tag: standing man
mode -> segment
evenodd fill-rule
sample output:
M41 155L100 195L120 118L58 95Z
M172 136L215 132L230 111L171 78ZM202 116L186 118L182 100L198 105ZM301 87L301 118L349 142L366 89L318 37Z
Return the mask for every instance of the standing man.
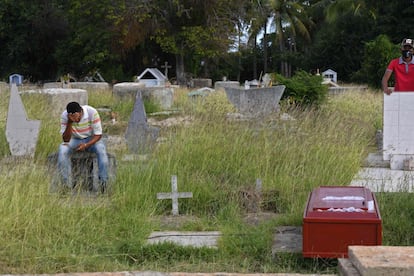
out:
M94 152L97 156L99 174L99 179L101 187L101 191L104 192L108 181L108 158L105 145L101 139L102 135L102 128L100 116L96 109L87 105L82 106L77 102L70 102L61 116L61 127L60 132L62 136L63 142L59 147L58 154L58 168L64 184L70 188L74 188L71 177L71 163L70 156L73 151L83 151Z
M388 86L388 82L393 72L394 72L395 85L394 86L394 91L399 92L410 91L414 92L414 61L413 57L414 49L413 50L414 44L413 38L412 40L407 38L402 40L401 47L401 57L391 60L382 78L382 89L385 94L389 95L393 92Z

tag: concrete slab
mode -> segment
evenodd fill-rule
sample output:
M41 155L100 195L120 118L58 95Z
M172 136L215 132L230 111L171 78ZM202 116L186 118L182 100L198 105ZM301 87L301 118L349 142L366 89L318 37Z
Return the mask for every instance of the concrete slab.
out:
M218 240L221 236L221 232L217 231L204 231L200 232L182 231L156 231L151 233L147 240L148 244L156 244L160 243L169 242L182 246L190 246L199 248L201 247L218 248Z
M361 275L368 276L383 276L396 275L403 276L414 275L414 247L394 246L349 246L349 259Z
M387 168L362 168L357 174L351 182L349 186L361 186L369 188L373 192L414 192L414 171L394 170Z
M339 258L338 261L338 271L340 276L357 276L361 275L354 265L352 263L348 258Z
M276 228L272 248L272 257L278 253L302 253L302 239L303 241L302 233L302 227L290 226L280 226Z

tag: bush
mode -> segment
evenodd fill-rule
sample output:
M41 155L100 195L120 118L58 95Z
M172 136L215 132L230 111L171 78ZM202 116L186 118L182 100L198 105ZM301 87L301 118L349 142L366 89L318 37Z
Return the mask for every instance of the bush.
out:
M380 35L373 41L365 43L363 62L360 70L355 73L352 77L352 81L363 83L367 83L370 87L375 88L381 88L381 80L387 66L390 61L400 55L399 45L394 45L386 35ZM394 78L392 75L389 85L393 87Z
M305 106L312 105L316 105L318 106L325 102L326 96L327 98L328 87L322 84L322 76L318 75L313 75L301 70L296 72L294 76L290 79L286 78L281 75L276 73L272 75L273 82L278 84L282 84L286 86L282 99L288 99L299 105Z

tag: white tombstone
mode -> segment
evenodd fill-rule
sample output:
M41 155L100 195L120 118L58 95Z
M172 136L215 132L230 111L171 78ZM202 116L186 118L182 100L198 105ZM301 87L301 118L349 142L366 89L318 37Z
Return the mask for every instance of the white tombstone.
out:
M27 156L34 157L39 132L40 128L40 121L34 120L28 120L24 106L19 94L16 83L11 83L11 89L8 113L7 117L6 132L6 137L9 144L10 151L13 156Z
M414 125L413 121L414 115L414 91L412 92L394 92L390 95L384 94L383 115L383 159L389 161L391 170L404 170L404 161L414 156Z

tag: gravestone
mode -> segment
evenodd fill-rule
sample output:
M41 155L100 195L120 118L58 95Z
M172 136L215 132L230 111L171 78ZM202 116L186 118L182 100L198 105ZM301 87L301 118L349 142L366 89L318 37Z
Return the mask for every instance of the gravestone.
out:
M116 100L121 101L119 100L124 100L128 101L131 100L135 100L139 88L141 88L145 87L145 83L133 82L121 82L123 83L118 83L114 85L113 86L113 93Z
M192 81L192 87L198 88L207 87L212 87L212 79L204 78L193 78Z
M227 81L216 81L214 85L214 89L216 90L221 89L225 89L227 87L240 88L240 83L237 81L229 81L225 80Z
M178 192L177 181L177 176L173 175L171 179L171 183L172 191L171 193L158 193L157 195L157 199L172 199L172 215L177 216L179 213L178 199L181 198L192 198L193 194L190 192Z
M153 147L158 137L159 133L159 129L148 125L147 120L145 109L140 93L138 93L135 101L134 108L129 121L125 136L127 145L130 152L137 154L149 153Z
M404 170L404 161L414 156L414 139L413 141L414 125L412 119L414 115L414 91L412 92L394 92L389 95L384 94L383 115L383 159L390 162L390 168L393 170Z
M275 112L279 112L279 102L283 94L285 89L285 85L279 85L266 88L254 88L246 89L242 88L226 87L225 88L226 95L229 100L241 114L245 115L256 116L265 116Z
M11 83L11 89L8 113L7 117L6 130L6 137L9 144L10 151L13 156L27 156L34 157L37 142L40 128L40 121L36 120L28 120L24 106L18 91L16 83Z
M71 177L74 190L81 191L86 191L95 193L101 190L98 172L98 161L95 153L89 152L73 152L70 158L72 166ZM50 188L50 192L56 192L63 188L60 179L60 175L58 171L57 164L58 152L48 155L49 166L52 176L52 182ZM116 160L114 154L107 153L109 162L108 165L108 181L106 190L110 192L112 184L115 182L116 174Z
M135 82L129 83L121 83L113 85L113 90L114 98L118 101L128 101L135 100L139 92L143 100L151 101L159 105L160 108L166 110L171 108L173 104L174 98L174 88L172 87L157 86L153 87L146 87L143 83Z
M48 105L53 107L51 115L54 116L60 116L61 114L66 108L67 103L74 101L78 102L80 105L84 105L88 104L88 95L87 91L83 89L61 88L52 88L48 89L37 89L25 90L21 93L37 93L45 97Z

